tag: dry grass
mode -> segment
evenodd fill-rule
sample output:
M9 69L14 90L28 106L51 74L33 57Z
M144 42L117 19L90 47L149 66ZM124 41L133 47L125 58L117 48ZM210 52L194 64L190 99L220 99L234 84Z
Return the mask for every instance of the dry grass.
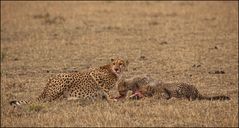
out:
M127 126L238 126L238 56L238 6L237 2L1 2L1 118L2 126ZM128 101L109 104L105 102L98 102L83 106L78 102L57 101L55 102L22 107L21 109L13 110L8 106L8 101L12 99L23 99L36 98L41 92L50 76L62 72L69 72L73 70L83 70L91 66L97 66L107 63L109 59L116 56L122 56L130 60L129 71L125 74L130 77L136 74L147 73L165 82L186 82L194 84L203 94L212 95L223 94L231 96L231 100L223 102L215 101L190 101L173 99L168 101L152 99L146 99L138 101ZM225 71L225 74L212 74L208 72L218 71ZM114 90L112 94L117 95Z

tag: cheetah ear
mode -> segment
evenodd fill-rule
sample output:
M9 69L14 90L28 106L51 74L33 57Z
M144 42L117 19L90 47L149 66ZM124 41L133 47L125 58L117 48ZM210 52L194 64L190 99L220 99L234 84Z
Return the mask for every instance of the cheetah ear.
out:
M115 59L111 58L111 62L115 61L113 60Z

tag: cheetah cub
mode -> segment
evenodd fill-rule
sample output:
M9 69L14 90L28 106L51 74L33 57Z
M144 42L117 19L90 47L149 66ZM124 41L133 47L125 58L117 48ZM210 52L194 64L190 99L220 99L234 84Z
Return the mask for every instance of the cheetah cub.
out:
M198 89L194 86L186 83L164 83L157 80L152 79L149 75L140 75L142 76L137 76L127 79L121 80L121 81L118 85L118 89L120 96L116 97L116 99L125 98L127 93L130 89L133 93L130 97L131 98L138 99L144 97L150 97L155 96L159 98L167 99L167 100L172 98L173 97L178 98L182 98L190 100L190 101L198 99L199 100L230 100L230 97L222 95L218 96L203 96L203 95L199 93Z
M82 72L65 73L59 74L49 79L49 80L40 96L36 99L32 101L20 101L14 100L9 102L13 106L17 106L23 104L30 104L36 102L49 102L60 98L61 97L68 99L82 99L93 100L105 98L109 101L113 101L109 94L109 91L114 87L121 77L129 62L119 58L117 59L111 59L111 63L108 64L97 68L92 68L86 71Z

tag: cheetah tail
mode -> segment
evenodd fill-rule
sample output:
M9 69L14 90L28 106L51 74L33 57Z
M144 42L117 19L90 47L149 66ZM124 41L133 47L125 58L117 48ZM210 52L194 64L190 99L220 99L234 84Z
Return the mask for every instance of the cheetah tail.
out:
M9 102L10 105L14 107L19 106L25 104L30 104L32 102L30 101L23 101L25 100L21 101L13 100Z
M199 100L230 100L230 97L223 95L218 96L214 96L208 97L210 96L204 96L200 95L199 98Z

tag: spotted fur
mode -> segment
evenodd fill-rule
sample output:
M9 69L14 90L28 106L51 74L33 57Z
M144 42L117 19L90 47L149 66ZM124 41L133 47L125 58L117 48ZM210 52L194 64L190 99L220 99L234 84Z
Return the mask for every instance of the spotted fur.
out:
M201 95L196 87L190 84L184 83L165 83L152 79L150 76L146 75L141 75L143 76L138 76L128 79L122 80L120 84L119 82L118 89L120 96L116 98L125 98L126 95L129 90L133 91L133 95L130 97L142 98L143 96L150 97L154 96L160 98L166 99L168 100L172 98L173 97L178 98L182 98L190 100L197 100L195 99L202 100L230 100L230 97L222 95L218 96L205 96Z
M36 100L30 101L18 101L16 100L10 101L10 104L15 106L18 105L25 104L29 104L35 102L48 102L53 101L60 98L61 97L69 99L81 99L94 100L98 99L105 98L109 101L112 101L111 96L110 98L109 92L116 84L117 82L121 77L128 64L128 61L124 61L123 59L112 59L110 64L105 65L98 68L91 68L90 70L83 72L66 73L58 74L54 77L50 78L46 86L41 94Z

